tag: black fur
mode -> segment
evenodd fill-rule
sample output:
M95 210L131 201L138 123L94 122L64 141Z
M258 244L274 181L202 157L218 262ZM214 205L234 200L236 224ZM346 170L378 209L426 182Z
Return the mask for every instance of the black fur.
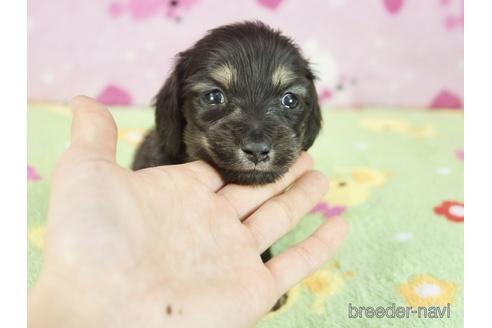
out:
M319 132L321 124L321 114L313 81L314 76L299 50L289 38L259 22L246 22L220 27L212 30L188 50L179 54L173 71L155 98L155 129L150 131L137 152L133 165L134 170L158 165L175 164L201 159L215 167L226 182L241 184L261 184L273 182L284 174L303 150L307 150L311 146ZM267 162L256 165L242 156L241 145L255 132L261 140L271 144L272 149ZM214 79L212 73L224 65L233 70L235 78L227 86ZM210 89L220 89L225 97L225 103L218 105L204 104L203 94ZM282 89L271 78L281 66L292 73L288 84ZM282 96L291 89L306 91L294 93L300 102L296 108L285 108L281 103Z

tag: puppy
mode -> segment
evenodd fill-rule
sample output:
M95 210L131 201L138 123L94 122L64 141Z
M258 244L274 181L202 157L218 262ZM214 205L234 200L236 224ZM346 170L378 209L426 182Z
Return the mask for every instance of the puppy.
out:
M137 151L132 168L136 170L159 165L176 164L201 159L213 166L221 175L226 183L257 185L273 182L287 172L302 150L307 150L313 143L321 128L321 115L314 83L314 76L298 48L289 38L259 22L246 22L220 27L212 30L190 49L178 54L175 68L155 98L155 128L149 132ZM269 249L260 256L265 263L272 257ZM278 309L286 299L285 294L272 310Z
M221 175L226 183L257 185L273 182L287 172L302 150L307 150L312 144L319 132L321 124L321 115L314 83L314 76L298 48L289 38L259 22L244 22L220 27L212 30L191 48L179 54L174 70L155 98L155 129L151 130L137 151L132 168L136 170L148 167L169 164L177 164L200 159L212 165Z

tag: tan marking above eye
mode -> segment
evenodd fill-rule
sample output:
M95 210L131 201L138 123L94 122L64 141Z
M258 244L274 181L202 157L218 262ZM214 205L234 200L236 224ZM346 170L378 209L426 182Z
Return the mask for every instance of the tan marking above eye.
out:
M217 88L216 87L215 85L207 82L193 82L195 83L190 84L191 90L202 93L203 92L213 89Z
M236 80L237 76L237 72L235 68L229 64L224 64L215 68L211 71L211 75L213 79L214 79L226 87L230 87Z
M281 64L280 66L276 68L272 76L272 82L275 86L279 86L281 88L286 87L290 82L296 78L296 75L290 70Z

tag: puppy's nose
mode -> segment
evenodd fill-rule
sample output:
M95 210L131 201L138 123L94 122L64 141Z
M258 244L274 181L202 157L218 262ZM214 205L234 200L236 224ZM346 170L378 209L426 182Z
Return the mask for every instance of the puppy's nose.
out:
M269 155L271 150L271 146L269 143L265 142L248 142L243 145L241 149L245 153L247 158L251 161L256 164L260 162L266 161L269 159Z

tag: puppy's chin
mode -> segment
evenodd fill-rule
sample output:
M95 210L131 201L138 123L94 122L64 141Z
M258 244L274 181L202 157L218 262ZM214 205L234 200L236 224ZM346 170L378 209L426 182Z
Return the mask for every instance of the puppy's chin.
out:
M261 185L275 182L277 180L283 176L287 171L267 171L251 170L245 171L233 170L225 169L219 166L214 165L226 183L230 183L242 185Z
M235 165L228 165L224 163L220 163L211 158L209 155L200 157L216 169L223 179L225 183L230 183L242 185L261 185L275 182L277 180L283 176L288 170L288 166L284 167L279 167L267 169L264 165L257 168L253 165L248 165L244 166L244 163L238 163Z
M200 159L206 162L216 169L223 179L225 183L230 183L242 185L261 185L275 182L283 176L287 172L297 156L294 154L283 159L281 165L275 165L272 163L261 163L258 165L246 162L234 154L226 157L224 161L215 153L211 156L209 152L203 148L197 148L190 158L192 160Z

